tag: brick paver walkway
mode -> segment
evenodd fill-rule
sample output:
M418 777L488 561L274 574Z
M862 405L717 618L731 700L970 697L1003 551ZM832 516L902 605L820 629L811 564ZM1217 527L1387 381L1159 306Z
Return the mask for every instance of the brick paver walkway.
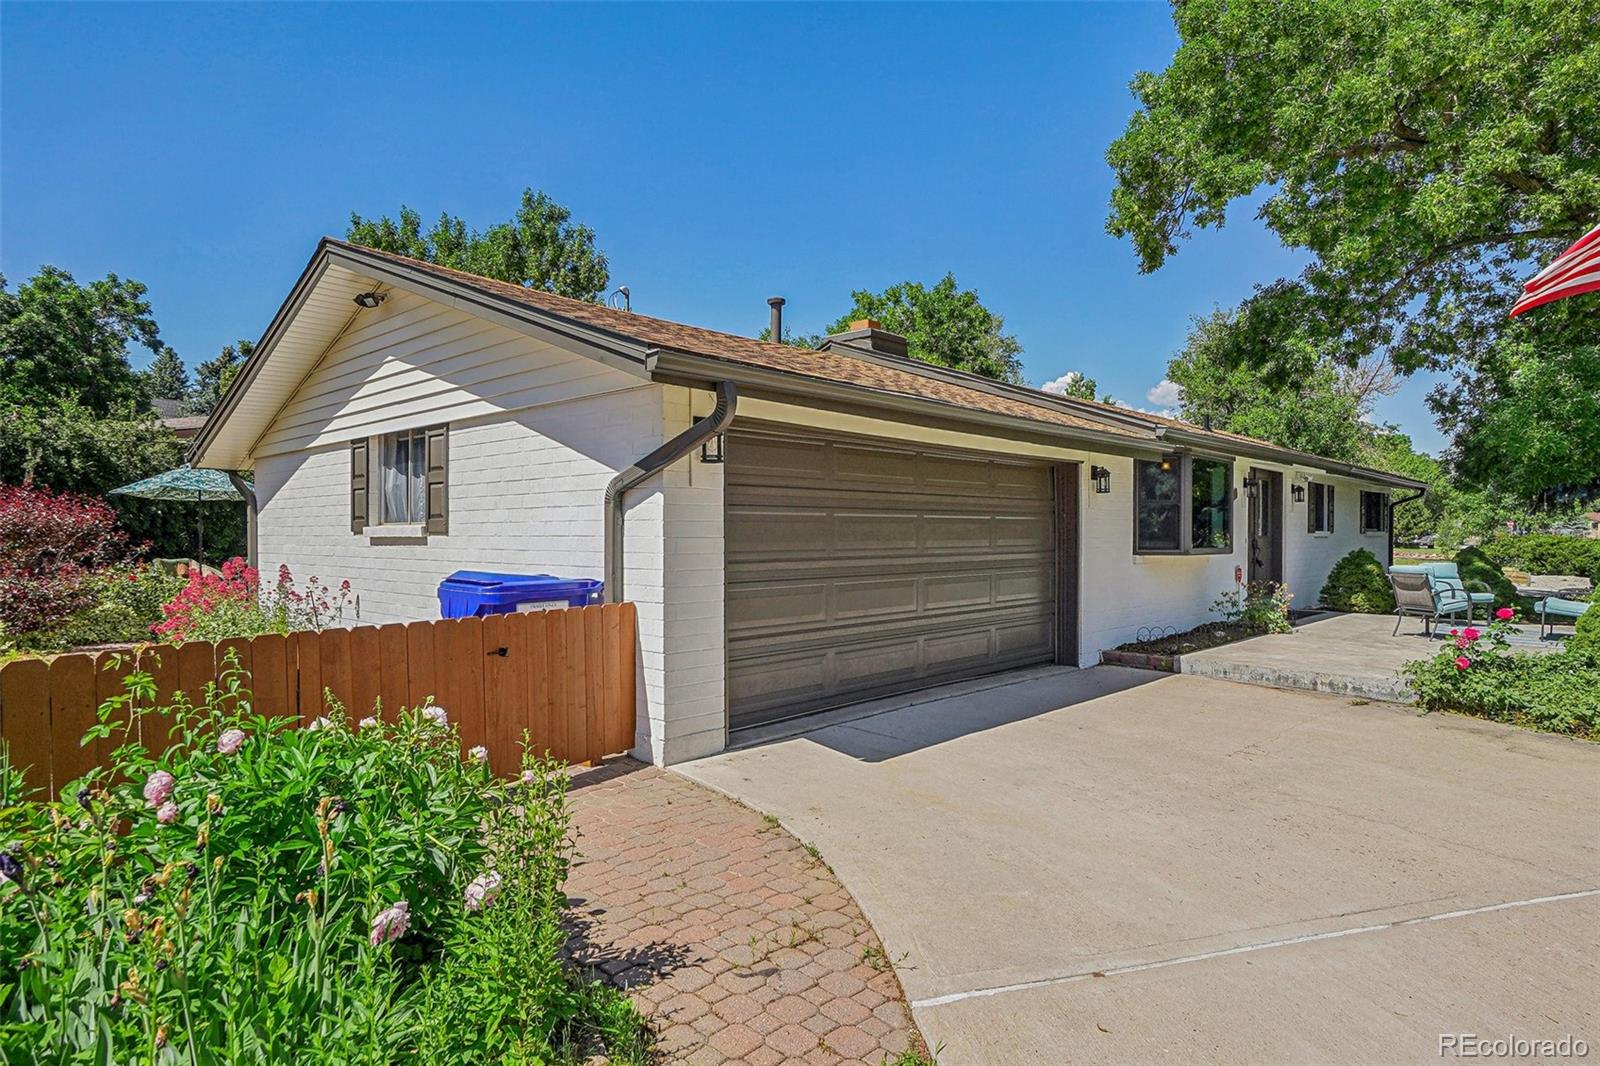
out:
M696 784L627 758L575 775L571 806L579 856L567 885L577 927L572 951L577 962L597 968L630 992L655 1025L664 1059L704 1066L726 1063L882 1063L912 1046L922 1047L889 960L855 902L824 863L763 815Z

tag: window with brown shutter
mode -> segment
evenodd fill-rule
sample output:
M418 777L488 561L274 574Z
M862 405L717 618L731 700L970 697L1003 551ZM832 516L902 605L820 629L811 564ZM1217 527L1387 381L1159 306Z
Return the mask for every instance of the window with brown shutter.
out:
M1334 531L1334 486L1325 483L1311 482L1308 486L1308 533L1330 533Z
M357 533L391 528L403 534L406 529L440 535L448 532L448 425L420 429L404 430L352 443L352 530Z

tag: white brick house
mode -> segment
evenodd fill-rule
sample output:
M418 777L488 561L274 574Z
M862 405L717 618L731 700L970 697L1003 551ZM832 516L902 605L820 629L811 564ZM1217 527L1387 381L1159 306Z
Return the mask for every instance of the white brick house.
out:
M1286 582L1300 607L1313 604L1333 562L1358 546L1386 559L1393 501L1421 493L1420 483L1165 419L989 381L906 359L903 340L866 325L813 351L760 342L549 295L326 239L190 452L195 466L256 471L252 545L261 567L352 581L365 623L437 617L437 583L457 569L602 577L638 606L643 679L636 754L660 763L719 751L733 729L887 693L1037 662L1084 663L1147 626L1195 626L1236 576ZM608 484L622 489L608 560Z

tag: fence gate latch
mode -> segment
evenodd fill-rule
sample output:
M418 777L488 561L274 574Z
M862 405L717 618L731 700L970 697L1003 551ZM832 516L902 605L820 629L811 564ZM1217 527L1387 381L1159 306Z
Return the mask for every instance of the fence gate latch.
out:
M508 647L502 646L486 653L486 655L497 655L503 658L508 656L509 651Z

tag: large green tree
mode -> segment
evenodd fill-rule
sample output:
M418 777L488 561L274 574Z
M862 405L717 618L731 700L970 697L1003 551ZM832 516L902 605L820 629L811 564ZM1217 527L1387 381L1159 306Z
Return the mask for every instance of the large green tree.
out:
M1184 350L1169 363L1166 377L1183 389L1178 409L1185 420L1263 439L1279 445L1341 460L1354 461L1371 430L1363 420L1365 398L1349 385L1326 354L1303 342L1283 351L1286 362L1282 375L1267 375L1237 356L1243 329L1240 314L1219 311L1195 321Z
M152 362L143 373L149 395L155 399L182 400L188 395L190 388L188 373L181 359L171 347L163 345Z
M354 243L573 298L595 301L606 291L610 279L606 256L596 248L594 230L572 220L570 209L531 189L525 189L514 218L481 231L469 227L463 220L445 213L424 233L420 213L407 206L401 206L398 222L385 215L373 221L353 212L346 237Z
M930 287L908 280L877 293L861 289L852 293L853 306L827 329L829 333L844 332L854 320L871 319L879 321L885 329L906 336L910 357L1012 383L1022 383L1021 347L1014 336L1005 333L1003 318L985 307L975 291L960 289L952 273Z
M72 401L100 416L128 405L142 406L148 399L146 382L128 363L128 345L139 344L159 355L164 349L142 283L112 275L80 286L69 272L47 265L12 294L0 275L0 402L25 406Z
M1286 245L1310 253L1311 263L1300 276L1263 286L1248 302L1249 356L1287 376L1298 361L1297 345L1310 342L1347 365L1381 350L1403 371L1475 364L1507 329L1506 314L1522 277L1600 219L1600 0L1186 0L1173 6L1181 46L1164 72L1138 74L1132 85L1140 107L1107 153L1116 177L1107 229L1132 240L1142 271L1157 270L1194 228L1220 228L1231 206L1264 192L1258 216Z
M193 414L209 414L213 411L240 368L254 350L254 343L242 338L236 344L224 346L216 357L201 362L195 369L194 383L186 399L186 408Z

